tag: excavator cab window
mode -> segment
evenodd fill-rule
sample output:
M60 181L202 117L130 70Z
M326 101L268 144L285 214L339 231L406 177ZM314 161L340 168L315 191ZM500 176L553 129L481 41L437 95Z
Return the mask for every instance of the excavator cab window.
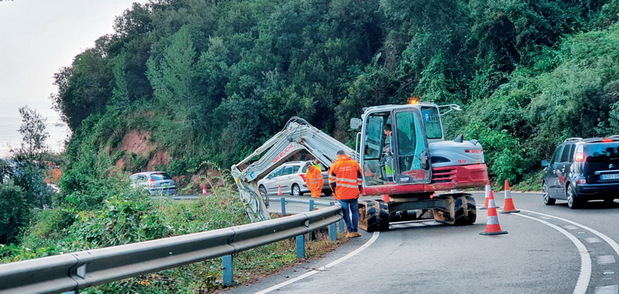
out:
M431 181L430 176L428 160L427 145L422 122L417 112L413 111L403 111L395 113L396 123L397 158L398 166L396 178L398 183L418 183ZM442 136L442 131L440 131L440 136ZM438 135L436 131L434 135Z
M421 107L421 111L426 133L427 138L431 140L434 139L443 139L443 131L439 111L437 107L431 106L426 107Z
M367 116L362 151L365 182L368 186L378 185L401 184L429 182L430 178L427 163L427 146L425 138L424 126L419 111L403 111L374 113ZM437 136L443 136L439 121L439 129L433 134Z
M394 146L395 145L393 133L392 131L387 132L386 129L392 128L392 123L391 112L373 113L367 117L367 122L365 132L363 155L363 166L366 185L381 185L395 182L395 177L396 169L395 165Z
M386 136L384 134L384 129L389 120L390 112L384 113L376 113L369 116L367 118L365 129L364 145L363 152L363 166L366 185L380 185L384 184L389 180L385 168L385 156L384 152Z

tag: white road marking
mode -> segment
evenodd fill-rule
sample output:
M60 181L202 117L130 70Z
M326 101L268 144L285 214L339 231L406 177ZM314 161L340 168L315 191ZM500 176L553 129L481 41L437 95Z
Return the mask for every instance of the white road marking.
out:
M612 285L608 286L604 286L596 287L595 292L595 294L615 294L619 293L619 285Z
M602 256L598 256L597 261L598 264L603 265L612 264L616 262L615 257L612 255L604 255Z
M563 227L569 230L574 230L578 229L578 227L571 225L566 225Z
M363 251L377 240L380 234L379 232L374 232L372 236L368 241L358 248L344 256L324 266L320 267L315 270L310 271L297 277L281 283L260 291L256 292L256 294L265 294L275 290L277 290L298 281L313 275L319 272L324 271L342 262L347 260Z
M513 214L515 215L537 221L542 223L558 231L564 235L571 240L573 244L577 247L581 260L581 267L579 276L575 287L573 293L578 294L582 293L586 293L589 283L591 276L592 271L591 258L589 253L587 249L583 243L577 238L564 229L558 226L544 220L533 217L528 215L518 214Z
M607 243L613 248L617 255L618 257L619 255L619 244L615 241L609 237L603 234L598 231L583 225L564 218L554 216L537 212L528 210L521 209L521 211L526 212L528 212L553 218L558 219L571 224L582 228L589 231L594 234L596 235Z
M598 239L600 238L591 237L589 238L585 238L585 240L589 243L599 243L603 240Z

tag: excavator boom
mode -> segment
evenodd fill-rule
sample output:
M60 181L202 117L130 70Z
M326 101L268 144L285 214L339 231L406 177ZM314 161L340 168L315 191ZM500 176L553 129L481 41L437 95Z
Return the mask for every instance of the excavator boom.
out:
M349 147L313 126L303 119L298 117L292 117L287 123L284 128L243 160L231 167L232 175L239 190L242 201L246 204L248 214L252 221L257 221L269 219L267 205L258 191L257 182L277 167L288 160L292 156L304 150L308 152L326 166L330 166L337 158L336 151L343 150L354 158L358 158L357 153Z

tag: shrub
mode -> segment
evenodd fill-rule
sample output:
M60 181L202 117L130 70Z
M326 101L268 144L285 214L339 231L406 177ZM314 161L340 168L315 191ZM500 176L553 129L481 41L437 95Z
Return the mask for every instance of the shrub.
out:
M25 225L27 225L30 217L30 203L28 203L27 195L26 194L21 187L16 186L9 184L0 185L0 243L10 243L16 241L16 238Z

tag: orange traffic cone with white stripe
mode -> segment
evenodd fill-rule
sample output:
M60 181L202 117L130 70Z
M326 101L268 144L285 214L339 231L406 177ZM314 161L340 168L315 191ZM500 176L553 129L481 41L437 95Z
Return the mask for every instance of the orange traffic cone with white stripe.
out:
M484 200L483 205L480 209L484 210L488 208L488 201L489 193L491 190L491 186L489 182L487 182L485 186Z
M482 235L492 235L507 234L508 232L501 229L497 213L497 209L494 197L494 192L490 190L488 200L489 204L488 208L487 219L486 230L478 234Z
M283 194L282 190L281 185L278 185L278 190L277 195L279 196L283 196Z
M509 182L510 181L506 180L504 182L504 206L502 210L499 212L504 213L515 213L520 212L520 210L516 209L513 199L511 197L511 192Z

